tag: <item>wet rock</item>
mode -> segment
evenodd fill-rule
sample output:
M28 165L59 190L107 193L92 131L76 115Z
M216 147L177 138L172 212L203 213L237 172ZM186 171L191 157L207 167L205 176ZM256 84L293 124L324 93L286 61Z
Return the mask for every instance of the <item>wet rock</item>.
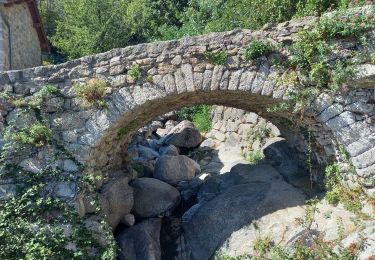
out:
M181 199L178 190L172 186L166 183L156 179L150 178L138 178L130 184L134 190L134 206L133 210L136 215L143 218L148 217L158 216L172 209L179 204Z
M158 179L166 182L175 186L179 181L190 180L195 176L200 173L200 166L193 160L186 156L182 155L174 156L170 156L166 155L161 157L156 161L154 173L154 177Z
M161 218L152 218L143 221L130 228L126 229L117 236L116 240L119 247L118 259L123 260L129 259L130 260L161 260L160 237L160 233L162 222Z

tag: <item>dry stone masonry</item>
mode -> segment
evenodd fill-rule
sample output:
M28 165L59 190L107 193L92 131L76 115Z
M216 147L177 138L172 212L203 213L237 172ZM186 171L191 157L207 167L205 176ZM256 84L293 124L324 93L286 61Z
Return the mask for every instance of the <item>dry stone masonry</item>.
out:
M186 38L179 40L141 44L81 58L63 64L46 67L39 67L17 71L0 72L0 91L14 98L24 98L29 101L44 86L51 84L61 89L61 94L46 101L45 108L48 126L52 129L53 139L59 141L59 146L54 145L30 151L24 151L23 156L13 158L13 162L28 170L37 172L47 163L52 150L65 149L91 173L105 178L97 183L98 187L111 185L116 186L116 180L127 182L119 172L126 170L129 163L127 148L135 132L155 117L183 106L198 104L222 105L255 112L268 120L289 137L289 142L304 143L300 140L306 137L305 130L309 129L314 140L313 150L315 155L314 168L322 170L324 165L338 157L341 150L346 150L349 154L349 160L353 164L356 174L346 176L349 184L361 183L364 190L370 195L374 195L375 155L375 112L374 107L375 65L363 64L357 79L349 84L349 92L332 95L322 92L310 107L304 107L305 115L301 117L292 111L274 112L267 112L267 108L286 99L289 87L277 84L284 71L272 63L270 58L262 57L260 65L244 59L244 51L253 38L265 39L272 42L289 44L295 40L298 31L309 26L316 18L308 18L266 27L261 31L239 30ZM105 98L106 107L84 107L73 86L84 83L93 78L105 80L109 86ZM29 126L35 122L38 115L31 110L27 113L22 113L22 109L14 106L6 97L0 99L1 109L1 128L15 121L18 129ZM77 199L79 205L86 205L81 199L74 183L60 183L55 187L56 193L70 201ZM226 65L213 65L204 58L205 51L211 52L224 51L230 55ZM67 158L58 162L66 173L83 174L78 166ZM11 180L2 180L0 184L0 194L2 198L10 196L15 190ZM138 80L127 74L137 63L140 67L141 76ZM129 208L133 198L128 197L129 201L118 201ZM121 221L119 216L114 213L115 222ZM87 204L82 214L90 211ZM103 199L110 200L110 194L106 194Z

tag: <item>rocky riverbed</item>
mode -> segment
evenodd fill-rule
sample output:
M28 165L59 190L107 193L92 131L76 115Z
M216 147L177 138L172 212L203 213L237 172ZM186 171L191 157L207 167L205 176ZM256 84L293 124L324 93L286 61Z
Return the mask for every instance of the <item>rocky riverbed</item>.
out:
M306 237L306 228L301 222L306 216L306 201L314 196L321 196L321 190L315 184L312 189L310 176L304 172L287 143L273 125L267 125L268 134L246 146L241 139L219 130L214 130L204 135L189 121L166 120L154 121L142 129L129 148L129 153L133 159L134 176L127 186L122 186L121 194L133 194L122 198L130 205L125 204L125 208L112 223L119 249L119 259L191 259L202 260L230 256L234 257L247 254L258 254L254 250L254 243L261 238L270 238L274 244L291 250L297 241L305 240L307 245L312 243ZM366 234L366 241L358 254L359 259L368 259L375 254L375 222L369 221L359 224L355 215L347 211L340 205L335 207L322 200L315 204L317 208L309 227L326 242L350 246ZM256 151L262 152L257 160L245 160L247 154Z

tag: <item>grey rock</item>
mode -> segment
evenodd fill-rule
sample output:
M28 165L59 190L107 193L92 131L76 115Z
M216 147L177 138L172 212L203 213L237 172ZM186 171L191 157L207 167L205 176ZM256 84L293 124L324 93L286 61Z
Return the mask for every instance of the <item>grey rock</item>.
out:
M138 178L130 184L134 190L134 206L133 210L136 215L143 218L149 217L153 217L158 216L171 210L180 203L181 198L179 193L177 189L170 185L166 183L156 179L150 178Z
M158 179L166 182L175 186L179 181L190 180L196 175L200 173L200 167L195 161L184 155L180 155L176 156L163 156L157 159L155 166L154 177Z
M200 144L199 149L200 150L209 150L214 149L217 145L217 143L212 139L206 139Z
M37 159L33 158L29 158L24 160L19 164L22 169L26 171L33 172L31 173L36 173L41 172L43 168L41 164Z
M124 177L120 179L113 180L104 185L100 194L99 195L99 201L102 207L104 213L106 214L109 225L114 229L119 223L123 217L130 213L133 207L134 199L133 194L133 190L128 184L128 178Z
M322 122L325 122L334 117L338 115L343 112L343 106L339 104L334 104L324 110L318 117Z
M305 178L300 172L298 166L298 158L294 157L295 152L289 147L287 142L285 139L278 137L273 137L275 138L268 139L264 146L263 151L266 159L270 160L271 165L290 183L301 188L304 186L308 186L304 188L310 188L310 183L301 183Z
M119 247L118 258L121 260L161 260L160 237L160 232L161 228L162 220L158 218L152 218L143 221L125 230L119 234L116 238L117 243Z
M1 185L0 186L0 201L2 200L6 200L12 198L16 195L16 185L12 184L3 184Z
M58 197L62 199L71 199L75 198L77 191L76 183L72 182L59 182L54 188L54 194Z
M241 164L233 167L230 173L220 175L210 178L201 186L198 196L199 202L185 213L183 217L183 226L185 238L190 246L194 259L210 259L218 248L233 232L259 218L272 212L288 207L296 206L304 203L305 199L304 195L290 185L282 181L276 171L271 166L265 165L260 165L254 166Z
M143 158L147 160L152 160L160 156L158 152L155 150L151 148L145 146L139 145L138 148L139 157Z
M147 160L140 158L135 158L133 159L136 165L135 167L134 167L138 174L138 177L152 177L154 172L155 164L155 160Z
M133 214L128 214L121 219L121 223L129 227L133 226L135 223L135 218Z
M201 143L202 139L202 137L198 129L189 121L185 120L181 122L171 130L165 138L164 143L167 144L171 144L177 146L175 147L187 148L191 148L196 147Z
M51 98L47 98L44 103L44 108L46 112L50 113L60 111L63 109L64 105L64 99L61 97L53 97Z
M63 170L66 171L71 172L75 172L79 170L77 169L79 169L77 165L74 161L70 160L64 160L63 163Z
M178 148L173 145L167 145L169 146L164 146L160 147L159 151L162 156L164 155L175 156L179 155L179 151Z

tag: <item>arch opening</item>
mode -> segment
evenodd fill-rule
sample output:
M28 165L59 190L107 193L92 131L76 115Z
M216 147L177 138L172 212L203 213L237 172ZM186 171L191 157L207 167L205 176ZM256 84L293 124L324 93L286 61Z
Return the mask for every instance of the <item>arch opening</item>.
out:
M147 101L147 103L131 110L120 117L106 132L93 150L91 156L90 160L95 167L107 169L122 169L129 161L126 152L128 146L137 130L145 125L153 119L159 116L182 107L202 104L227 106L253 112L274 124L288 141L291 146L300 145L300 158L306 158L306 153L307 149L306 144L310 141L312 151L313 161L312 165L317 171L322 171L327 163L335 159L335 147L338 143L333 136L330 130L325 127L312 116L305 115L303 118L299 114L295 114L291 111L267 112L267 108L282 101L270 97L253 94L241 91L221 91L201 92L191 92L169 96L164 98ZM324 142L320 143L322 134L326 136ZM307 140L310 134L311 140Z
M305 204L305 200L324 193L321 187L324 170L327 162L332 159L324 151L313 147L310 155L308 153L309 146L313 140L312 131L310 140L308 128L316 127L313 120L301 119L298 115L278 113L268 113L266 108L275 103L265 99L260 101L238 92L234 93L229 92L223 96L219 95L213 99L204 93L197 93L178 96L179 103L169 103L169 100L155 101L150 108L141 107L128 124L134 127L121 137L125 139L121 145L122 149L134 151L134 147L140 146L155 149L154 140L160 140L161 136L157 134L157 129L153 128L150 133L145 126L152 124L156 121L162 121L160 128L164 128L169 119L178 119L165 113L185 106L201 104L220 105L214 108L212 117L217 116L216 121L234 120L233 116L242 110L243 115L257 115L256 125L264 123L274 126L281 133L274 136L281 139L274 143L264 143L265 148L276 144L276 150L282 146L281 151L295 155L293 163L298 164L293 174L298 174L297 180L287 173L281 174L277 164L272 165L268 157L251 165L244 160L239 161L233 153L243 157L239 150L232 149L236 144L227 140L220 140L221 147L207 148L194 147L186 149L179 149L179 155L186 155L197 162L201 168L198 178L205 176L195 194L186 195L190 190L182 185L170 184L181 193L180 202L167 212L163 213L160 225L160 246L163 259L169 259L186 255L204 259L210 257L219 250L226 250L230 253L236 248L232 241L244 227L254 220L272 218L287 211L293 212L289 219L285 219L285 227L291 223ZM242 192L242 197L231 197L226 193L229 204L211 208L211 204L204 204L195 217L188 219L193 207L197 207L207 195L198 189L213 191L206 187L218 181L228 184L230 190L237 190L236 196ZM150 159L154 164L151 170L147 169L148 173L138 174L147 168L149 162L143 164L141 168L136 169L137 174L135 178L130 181L130 186L134 188L136 194L141 192L142 186L137 179L158 178L153 175L157 158ZM128 224L120 223L116 228L114 233L119 245L124 251L129 250L124 243L130 230ZM157 219L137 213L141 199L135 195L133 207L136 225L141 225ZM276 202L275 197L267 197L271 201L260 213L254 208L243 205L261 205L255 202L266 199L259 194L268 194L270 191L281 199ZM195 155L203 151L203 155L212 154L211 160L219 159L219 168L213 169L205 168L200 157ZM135 155L129 152L123 154L126 158L119 169L128 170L134 170L134 160L138 160L139 154ZM212 234L217 234L211 243L194 243L203 233ZM224 228L224 217L236 217L234 223ZM311 156L312 170L306 163L307 157ZM160 152L162 147L168 145L161 142L155 151ZM216 219L211 218L205 211L208 207ZM231 116L224 118L225 110L232 110ZM216 139L213 135L206 134L204 140ZM210 200L222 199L224 195L220 194ZM225 160L225 156L234 156L234 160ZM204 217L210 219L202 225ZM310 174L314 174L314 179L312 184ZM224 243L231 245L225 249ZM119 126L120 132L125 126ZM117 178L108 174L108 178ZM271 179L265 181L266 175ZM222 104L230 107L222 108ZM243 178L239 182L235 178ZM230 213L224 211L225 206ZM244 213L243 218L237 216ZM296 123L291 125L294 118ZM213 126L213 130L220 131ZM258 113L247 112L252 110ZM207 172L211 177L206 177ZM219 212L223 217L218 217ZM144 132L138 132L143 128Z

